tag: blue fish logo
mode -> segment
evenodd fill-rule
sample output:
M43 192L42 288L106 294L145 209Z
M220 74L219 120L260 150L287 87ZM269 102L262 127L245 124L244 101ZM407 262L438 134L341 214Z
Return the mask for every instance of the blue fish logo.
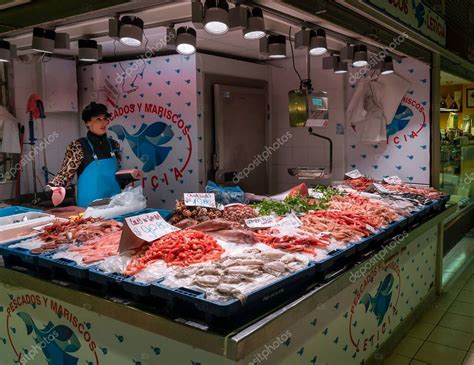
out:
M412 5L417 21L418 28L421 28L425 21L425 8L422 2L420 0L417 5L416 2L416 0L412 0Z
M122 125L114 125L108 129L116 134L118 139L122 141L126 139L128 142L131 149L137 158L138 158L144 163L142 168L144 172L150 172L156 167L160 165L165 161L172 149L172 147L163 147L162 145L170 141L174 136L171 126L168 125L162 122L157 122L150 125L142 124L138 131L134 134L130 134Z
M24 312L20 312L17 314L24 323L27 331L27 335L33 334L36 343L42 343L46 345L41 347L42 351L47 360L48 364L77 365L79 359L69 354L77 351L82 347L77 337L69 327L62 325L54 326L52 322L49 322L43 329L39 329L34 322L30 315ZM50 341L48 336L53 335L55 340Z
M380 283L376 293L373 297L370 293L365 293L361 299L359 303L364 305L366 314L369 311L374 314L378 322L379 327L383 322L383 320L389 308L392 296L392 288L394 283L394 279L393 275L389 273Z
M394 118L391 123L387 125L387 136L391 136L404 129L409 123L413 116L413 111L405 105L400 104L397 109L396 114Z

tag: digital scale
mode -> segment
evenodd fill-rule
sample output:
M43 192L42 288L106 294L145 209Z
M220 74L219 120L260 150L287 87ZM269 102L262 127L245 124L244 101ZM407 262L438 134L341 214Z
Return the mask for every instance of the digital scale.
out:
M297 167L288 169L289 174L300 179L313 179L328 178L332 172L333 154L333 144L331 139L327 137L314 132L312 128L326 128L329 122L328 105L328 99L327 92L323 91L313 91L311 84L311 79L301 80L300 89L289 91L289 119L291 127L307 127L310 134L314 136L325 140L329 142L329 171L321 167Z

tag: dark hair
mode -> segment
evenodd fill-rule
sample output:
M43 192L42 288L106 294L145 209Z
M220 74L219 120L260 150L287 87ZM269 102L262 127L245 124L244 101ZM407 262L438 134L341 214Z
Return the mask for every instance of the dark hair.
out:
M92 102L84 108L82 112L82 118L84 122L87 122L91 120L91 119L100 115L105 115L109 119L111 115L108 111L106 105L99 103Z

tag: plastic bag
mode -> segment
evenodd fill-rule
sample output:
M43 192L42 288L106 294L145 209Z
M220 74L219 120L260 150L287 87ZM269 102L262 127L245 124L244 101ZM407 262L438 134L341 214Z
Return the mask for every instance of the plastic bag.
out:
M141 283L148 284L155 281L167 276L171 270L164 261L158 260L147 267L135 275L135 281Z
M124 254L120 255L112 256L102 261L98 266L98 268L106 273L123 273L126 269L132 258L130 254Z
M145 209L147 206L145 197L143 194L143 190L141 186L137 187L127 187L123 192L113 196L109 204L103 206L91 207L87 208L84 214L84 217L93 217L98 218L100 217L105 219L112 218Z
M245 193L239 186L231 187L223 187L218 185L212 181L208 181L206 188L206 193L215 193L216 203L225 205L233 203L240 203L245 204L249 201L245 198Z

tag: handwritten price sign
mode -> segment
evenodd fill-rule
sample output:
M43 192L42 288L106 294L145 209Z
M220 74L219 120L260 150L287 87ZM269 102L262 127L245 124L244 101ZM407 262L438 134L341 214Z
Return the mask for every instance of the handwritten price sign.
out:
M364 176L356 169L345 173L345 177L351 179L356 179Z
M384 182L388 184L394 185L398 185L402 184L402 181L398 176L394 175L395 176L390 176L383 179Z
M245 219L245 222L248 228L266 228L273 227L277 225L277 222L274 216L262 216L260 217Z
M281 227L291 227L296 228L302 225L302 223L300 219L294 214L290 214L278 221L278 226Z
M166 222L160 215L159 213L148 213L131 217L125 219L123 230L119 247L119 252L123 252L129 250L140 247L145 242L151 242L158 239L167 234L179 230L179 229Z
M184 202L186 206L192 206L203 207L216 208L215 194L213 193L184 193Z
M369 188L370 190L374 190L379 193L390 193L390 190L386 189L383 185L377 183L373 183Z

